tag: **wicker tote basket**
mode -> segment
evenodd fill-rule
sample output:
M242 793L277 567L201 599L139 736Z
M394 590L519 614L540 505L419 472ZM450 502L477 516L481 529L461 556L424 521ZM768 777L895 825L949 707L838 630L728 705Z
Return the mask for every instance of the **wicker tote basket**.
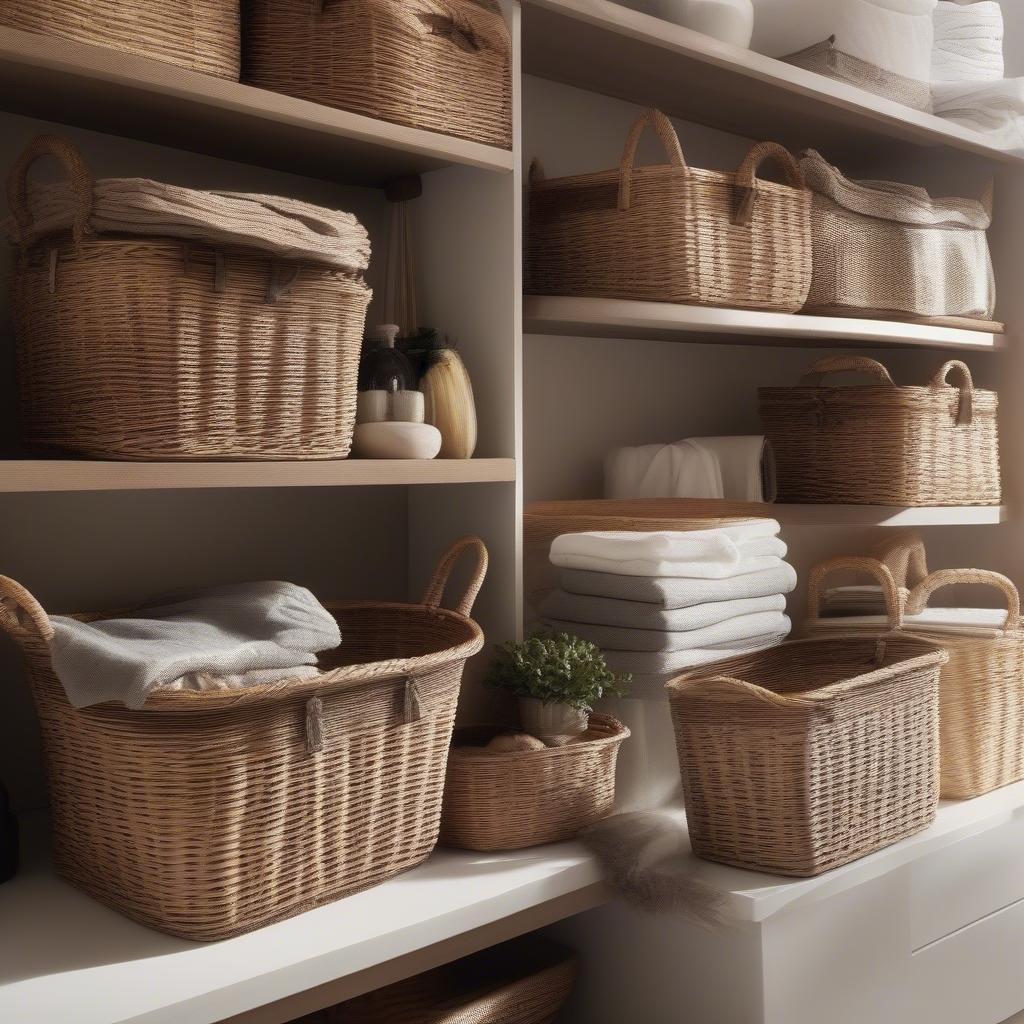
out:
M945 799L968 799L1024 779L1024 629L1021 625L1019 592L1011 581L999 573L975 569L937 570L903 595L904 605L900 623L904 632L933 641L946 649L950 659L942 670L940 684L941 797ZM942 587L975 583L1000 590L1007 601L1007 615L1001 628L951 627L912 619L924 611L931 595ZM809 580L807 633L824 637L837 631L880 634L891 628L894 614L890 611L888 623L871 616L851 622L820 617L821 582L832 572L851 568L873 571L863 560L839 558L815 567Z
M571 993L577 974L576 954L536 933L512 940L301 1019L294 1024L554 1024L561 1007Z
M926 387L897 386L885 366L867 357L837 357L822 359L793 387L759 388L761 421L776 458L779 502L925 506L998 505L1001 499L996 392L975 389L969 368L961 361L944 362ZM828 387L822 382L828 374L856 371L876 378L869 387ZM951 387L948 378L955 373L960 387Z
M188 939L215 940L243 933L372 886L423 861L436 845L446 762L464 662L482 649L483 633L468 616L486 571L487 552L479 538L463 538L441 559L421 604L341 603L327 605L341 625L343 645L321 659L322 675L236 690L153 692L140 712L110 703L74 710L52 668L47 641L53 630L39 602L15 582L0 576L0 625L17 641L25 660L46 749L57 872L90 895L145 925ZM439 608L447 576L463 550L476 552L477 566L455 612Z
M532 167L529 206L529 234L526 267L528 293L634 299L698 305L793 311L803 306L811 281L810 196L792 154L776 143L759 143L751 149L735 174L694 168L687 164L672 124L664 114L652 108L635 120L618 170L544 180L538 163ZM649 125L655 129L670 159L667 165L634 167L639 139ZM771 159L782 166L788 184L776 184L756 177L762 162Z
M343 458L349 453L355 418L358 361L370 291L359 273L305 260L288 260L249 248L222 248L174 238L92 233L93 181L79 153L66 141L43 135L28 148L12 170L7 187L17 233L22 240L14 274L13 297L23 435L27 444L61 448L91 457L137 460L278 460ZM59 158L71 178L76 205L72 236L54 235L34 239L26 180L30 165L42 155Z
M10 28L105 46L125 52L137 54L222 78L238 81L240 68L239 0L133 0L129 3L117 0L5 0L0 5L0 24Z
M244 80L254 85L388 121L511 150L511 36L502 13L492 0L246 0L244 30Z
M455 743L449 756L441 829L442 844L477 851L512 850L565 840L611 813L614 804L617 754L630 731L612 716L592 713L587 732L578 740L562 746L533 751L497 752L482 746L501 729L457 729Z
M938 679L947 653L926 640L899 635L885 639L854 637L789 642L757 654L730 659L676 678L668 684L692 848L699 857L739 867L793 876L815 876L924 829L934 819L938 798ZM889 576L886 589L895 597L895 585Z

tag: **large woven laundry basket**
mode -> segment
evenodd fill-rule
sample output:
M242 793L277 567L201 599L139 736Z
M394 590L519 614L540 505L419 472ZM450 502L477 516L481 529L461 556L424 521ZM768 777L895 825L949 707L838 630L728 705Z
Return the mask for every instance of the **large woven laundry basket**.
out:
M44 135L26 149L7 182L18 254L12 286L23 437L28 444L61 448L91 457L146 460L245 459L255 460L343 458L349 453L355 418L358 362L370 291L362 278L369 256L367 233L352 216L277 197L201 192L139 179L107 179L94 182L79 153L66 141ZM28 167L40 156L58 157L71 179L71 188L27 188Z
M227 79L238 80L240 69L239 0L131 0L127 3L122 0L4 0L0 5L0 24L15 29L105 46Z
M735 866L793 876L815 876L926 828L935 816L939 793L938 673L948 657L940 647L921 639L898 635L890 638L854 637L789 642L756 654L726 660L676 678L668 684L692 848L699 857Z
M52 669L47 642L52 631L47 615L26 589L0 576L0 625L15 639L24 657L42 731L48 767L56 867L59 874L98 900L153 928L189 939L214 940L240 934L372 886L425 860L437 840L447 756L464 663L484 645L481 630L468 616L486 571L487 554L481 540L465 537L441 559L421 604L329 603L342 629L342 646L321 658L322 675L237 690L153 691L142 711L111 704L73 709ZM478 565L454 612L440 608L445 582L461 551L474 550Z
M511 36L495 0L246 0L244 27L244 79L251 84L395 123L433 131L507 149L511 149Z
M940 684L941 797L945 799L968 799L1024 779L1024 629L1021 624L1019 591L1010 580L999 573L975 569L952 569L933 572L908 592L904 591L900 628L907 633L933 641L946 649L950 659L942 670ZM892 629L893 617L863 616L838 620L820 617L821 582L831 573L849 568L872 571L861 559L836 558L814 568L809 580L807 633L824 637L838 632L880 635ZM1008 608L1002 625L977 624L977 609L944 609L925 615L929 597L942 587L978 584L1000 590ZM988 619L989 609L981 613Z
M687 164L672 124L664 114L652 108L639 116L629 133L619 169L545 181L536 162L531 172L528 245L526 259L527 291L536 294L637 299L697 305L795 311L805 303L811 280L810 196L796 162L785 148L771 142L754 145L735 174L694 168ZM637 146L646 127L654 127L670 160L667 164L635 168ZM782 166L788 184L779 184L757 177L760 166L768 159Z
M553 1024L575 983L577 968L576 954L534 932L305 1017L294 1024Z
M1001 498L996 392L975 388L968 366L958 360L944 363L926 386L897 386L884 366L868 357L829 357L814 364L795 386L759 388L760 412L764 430L775 454L779 502L925 506L998 505ZM866 373L875 379L869 387L827 386L827 375L847 372Z

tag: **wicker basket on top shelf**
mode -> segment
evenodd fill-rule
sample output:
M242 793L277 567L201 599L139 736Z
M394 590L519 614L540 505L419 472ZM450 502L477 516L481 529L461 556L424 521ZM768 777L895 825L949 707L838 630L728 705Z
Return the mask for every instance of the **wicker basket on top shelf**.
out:
M5 0L0 5L0 24L14 29L109 47L218 77L237 81L240 73L240 49L239 0L133 0L127 3L122 0Z

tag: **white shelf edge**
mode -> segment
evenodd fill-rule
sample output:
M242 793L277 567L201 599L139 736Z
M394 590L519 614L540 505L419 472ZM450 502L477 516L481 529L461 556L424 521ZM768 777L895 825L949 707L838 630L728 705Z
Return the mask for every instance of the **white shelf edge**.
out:
M984 352L1006 348L1006 337L997 333L892 321L693 306L635 300L529 295L524 297L524 333L536 335L678 341L696 343L711 341L743 344L780 343L804 346L840 345L862 347L909 346Z
M371 486L515 482L517 465L512 458L482 458L465 460L360 460L269 462L142 462L16 459L0 461L0 493L176 489Z

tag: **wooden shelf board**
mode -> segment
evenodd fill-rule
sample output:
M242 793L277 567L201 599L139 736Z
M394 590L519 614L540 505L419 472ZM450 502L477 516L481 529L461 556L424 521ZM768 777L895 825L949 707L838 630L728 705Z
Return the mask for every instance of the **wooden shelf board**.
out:
M615 299L544 296L525 296L524 301L524 334L634 339L700 343L826 347L916 347L983 352L1006 348L1005 335L950 327L877 320L675 305L668 303Z
M504 173L513 170L512 152L427 131L394 124L183 69L154 60L101 47L0 27L0 109L253 164L350 184L380 186L395 178L461 163Z
M9 460L0 462L0 493L25 492L232 488L405 485L512 482L517 478L514 458L483 458L466 460L360 460L273 462L136 462L68 460Z
M994 525L1008 521L1007 506L898 507L894 506L777 504L760 505L763 515L776 519L786 527L871 527L977 526Z
M923 145L942 145L993 160L1020 162L1023 158L995 147L982 135L955 124L743 48L736 47L606 0L529 0L524 5L524 72L641 104L656 106L675 116L755 139L775 139L794 147L814 146L825 150L833 158L884 139Z

